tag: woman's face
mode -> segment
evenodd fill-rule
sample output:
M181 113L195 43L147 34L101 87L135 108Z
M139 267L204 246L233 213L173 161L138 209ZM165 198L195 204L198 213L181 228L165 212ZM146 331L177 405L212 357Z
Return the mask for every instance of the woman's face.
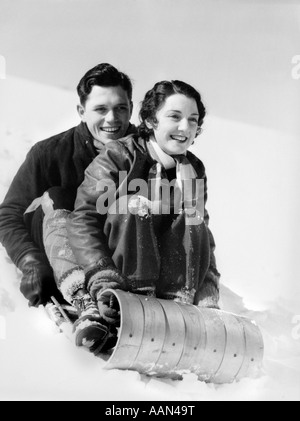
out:
M198 127L199 114L196 101L182 94L175 94L168 97L163 105L156 114L157 123L154 125L152 122L150 125L154 132L155 139L163 151L170 155L184 154L194 141Z

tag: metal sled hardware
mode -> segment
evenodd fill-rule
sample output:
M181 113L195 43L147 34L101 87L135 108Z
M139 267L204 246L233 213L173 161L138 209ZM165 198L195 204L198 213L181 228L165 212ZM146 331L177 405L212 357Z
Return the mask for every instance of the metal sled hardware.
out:
M250 319L231 313L219 310L199 307L192 305L178 303L174 301L154 298L117 290L106 290L102 295L109 296L114 295L118 300L121 322L116 346L105 365L106 369L114 369L135 370L143 374L175 378L185 373L195 373L201 381L216 383L230 383L245 377L255 377L260 373L263 357L263 338L257 325Z

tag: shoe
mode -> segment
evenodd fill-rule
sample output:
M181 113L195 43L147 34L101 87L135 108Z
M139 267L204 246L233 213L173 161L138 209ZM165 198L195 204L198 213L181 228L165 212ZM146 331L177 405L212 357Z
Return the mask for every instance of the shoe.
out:
M75 342L76 346L82 346L86 348L95 355L96 355L108 348L104 346L106 345L111 335L108 327L102 323L102 320L96 304L92 299L89 293L79 290L73 299L72 305L76 307L78 313L78 317L73 326L73 332L75 336Z

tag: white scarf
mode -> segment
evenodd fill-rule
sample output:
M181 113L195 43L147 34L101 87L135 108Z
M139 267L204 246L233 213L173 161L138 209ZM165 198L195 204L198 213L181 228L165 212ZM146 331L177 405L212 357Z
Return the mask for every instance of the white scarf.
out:
M195 181L197 178L197 173L185 154L173 156L169 155L162 150L156 141L152 138L150 138L147 144L148 150L153 160L157 162L155 170L151 169L152 175L151 174L152 182L152 196L154 203L158 204L161 200L161 191L162 169L163 167L167 170L176 167L176 174L175 195L175 209L177 205L181 209L184 201L185 208L194 208L199 197L198 187ZM201 192L199 196L203 196Z

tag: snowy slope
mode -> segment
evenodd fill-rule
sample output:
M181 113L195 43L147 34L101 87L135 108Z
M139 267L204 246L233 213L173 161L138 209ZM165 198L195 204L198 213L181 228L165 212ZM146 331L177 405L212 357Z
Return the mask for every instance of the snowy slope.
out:
M297 244L300 239L297 221L299 202L294 198L299 177L296 159L298 145L295 139L280 133L275 133L209 116L202 136L195 142L194 151L205 162L209 181L209 195L208 208L211 218L211 225L217 244L217 258L222 275L221 304L223 309L253 318L261 328L265 343L264 371L259 379L244 379L238 383L218 386L197 381L193 374L185 375L183 381L177 381L148 378L135 372L115 370L103 370L103 361L76 347L53 326L42 308L29 308L19 290L20 275L9 261L3 248L0 249L0 400L175 400L300 400L300 302L297 281L298 265L293 240ZM31 145L37 141L78 123L75 112L76 98L68 92L12 78L0 86L0 112L3 123L0 129L0 200L2 200L13 176ZM19 108L13 114L14 106Z

